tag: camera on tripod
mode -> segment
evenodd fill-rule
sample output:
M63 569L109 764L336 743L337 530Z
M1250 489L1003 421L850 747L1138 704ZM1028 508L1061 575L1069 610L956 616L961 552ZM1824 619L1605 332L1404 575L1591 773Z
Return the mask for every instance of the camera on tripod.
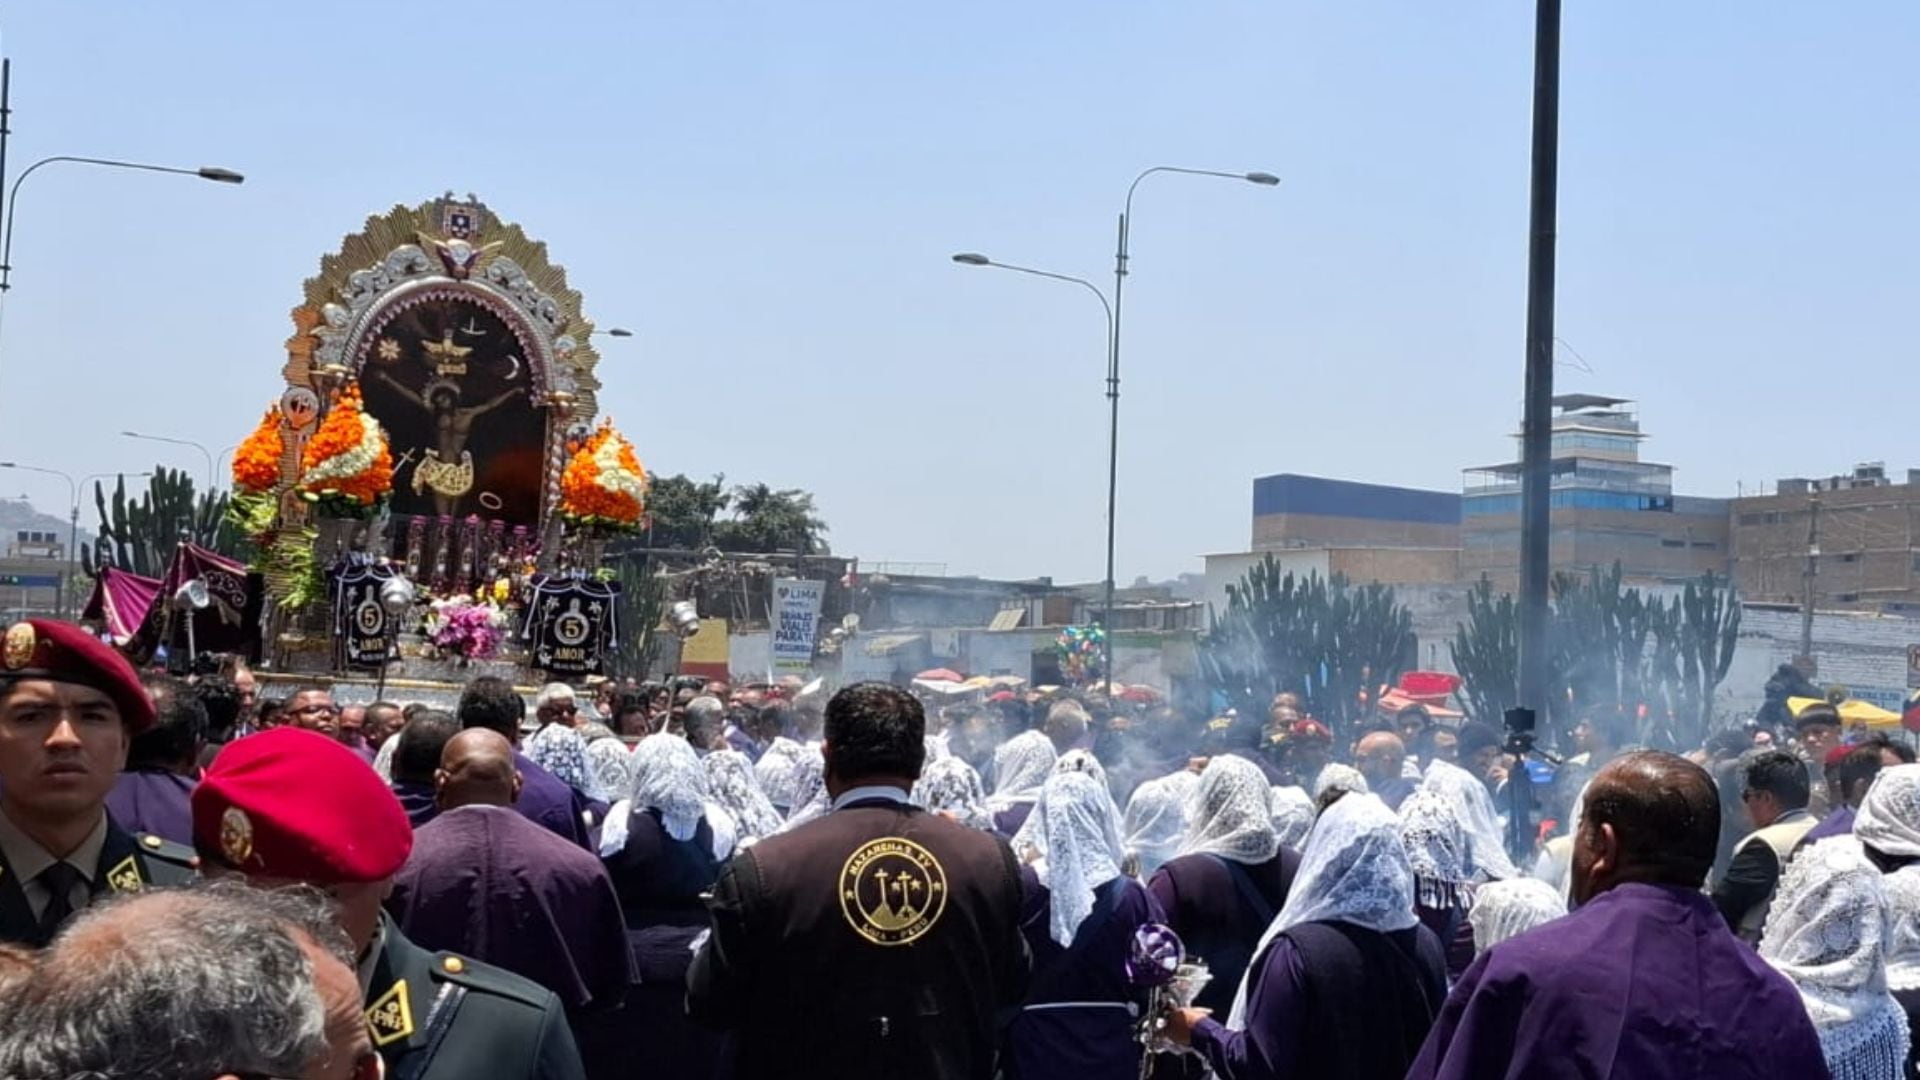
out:
M1509 755L1522 756L1533 752L1535 747L1536 712L1532 708L1516 707L1505 710L1503 715L1505 736L1503 752Z

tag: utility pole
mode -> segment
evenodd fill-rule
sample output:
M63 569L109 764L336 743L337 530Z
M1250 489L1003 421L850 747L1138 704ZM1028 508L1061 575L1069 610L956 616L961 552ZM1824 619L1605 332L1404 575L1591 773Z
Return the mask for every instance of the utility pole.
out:
M1561 0L1537 0L1533 98L1529 263L1526 338L1524 415L1522 432L1521 557L1518 705L1547 717L1549 664L1547 641L1550 550L1551 444L1557 197L1558 101L1561 12Z
M1808 503L1809 517L1806 563L1803 573L1803 589L1801 609L1800 659L1798 663L1806 677L1811 680L1818 675L1817 663L1813 656L1814 586L1818 575L1820 502L1817 498L1810 498Z

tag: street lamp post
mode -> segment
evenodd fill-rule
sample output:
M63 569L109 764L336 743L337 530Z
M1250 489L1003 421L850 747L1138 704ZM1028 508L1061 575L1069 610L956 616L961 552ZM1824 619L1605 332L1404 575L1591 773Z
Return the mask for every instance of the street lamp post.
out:
M120 434L124 437L140 440L190 447L197 449L206 461L208 490L210 494L214 489L215 468L213 456L205 446L194 441L123 430Z
M77 540L77 525L80 507L79 492L91 481L111 476L132 475L147 476L151 473L130 474L106 473L89 474L77 482L71 475L59 470L7 461L0 461L0 468L38 473L59 477L66 481L69 489L70 523L69 542L67 546L67 569L56 605L56 614L65 615L68 601L67 594L75 575L78 549Z
M1122 299L1124 280L1128 272L1131 206L1135 191L1147 177L1159 173L1167 173L1238 180L1263 186L1276 186L1280 182L1277 176L1264 172L1232 172L1156 165L1142 171L1130 184L1118 223L1113 302L1113 322L1107 383L1110 414L1109 479L1106 594L1105 599L1104 668L1109 694L1114 680L1113 652L1115 636L1113 621L1114 585L1114 555L1117 491L1117 446Z
M1117 399L1117 380L1113 376L1112 360L1115 355L1118 325L1116 308L1099 288L1086 279L1058 273L994 261L982 254L969 252L952 255L952 262L968 266L998 268L1079 285L1093 294L1101 303L1107 322L1107 355L1109 360L1108 397ZM1105 646L1103 677L1112 689L1111 646L1113 634L1112 611L1114 588L1114 539L1113 520L1116 489L1113 480L1116 472L1113 454L1117 444L1117 432L1112 427L1117 424L1117 408L1112 414L1110 424L1109 485L1107 511L1108 525L1106 551L1105 604L1103 617Z
M17 194L22 183L35 171L49 164L68 163L190 176L220 183L239 184L244 182L244 175L230 169L209 166L186 168L81 156L59 155L37 160L20 173L8 190L4 235L0 237L0 292L10 290L11 254L14 214L17 204Z

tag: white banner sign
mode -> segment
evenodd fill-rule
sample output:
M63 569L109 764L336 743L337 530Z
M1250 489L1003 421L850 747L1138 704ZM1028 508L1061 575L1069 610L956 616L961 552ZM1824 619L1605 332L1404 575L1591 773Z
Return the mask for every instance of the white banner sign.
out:
M774 582L772 613L771 661L774 674L805 673L811 669L824 588L822 581L778 578Z

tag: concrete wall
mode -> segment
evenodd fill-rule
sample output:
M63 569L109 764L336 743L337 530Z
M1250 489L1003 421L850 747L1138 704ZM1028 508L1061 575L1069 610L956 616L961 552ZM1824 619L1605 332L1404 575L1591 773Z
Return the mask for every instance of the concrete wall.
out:
M1898 712L1906 694L1907 648L1920 643L1920 620L1903 616L1816 611L1812 650L1819 669L1813 681L1821 687L1837 684L1847 687L1851 695ZM1744 611L1740 638L1728 676L1715 699L1723 720L1748 718L1764 702L1764 683L1781 664L1790 662L1798 651L1801 617L1793 611L1748 608Z

